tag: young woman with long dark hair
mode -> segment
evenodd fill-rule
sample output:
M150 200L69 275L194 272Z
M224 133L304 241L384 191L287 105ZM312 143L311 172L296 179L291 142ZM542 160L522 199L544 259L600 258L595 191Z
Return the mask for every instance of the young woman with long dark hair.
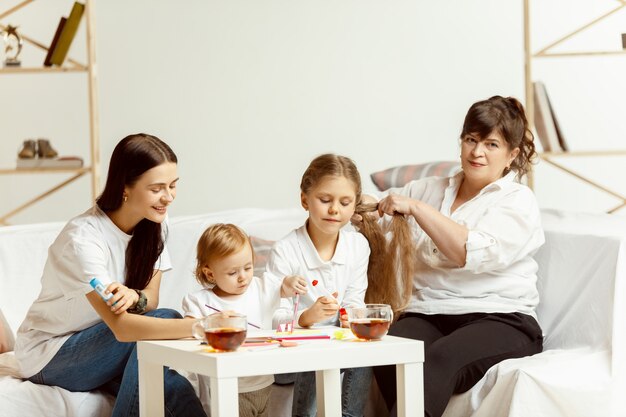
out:
M166 247L167 231L166 222L167 208L175 198L178 178L176 156L169 146L155 136L135 133L122 139L113 151L105 188L94 207L69 221L51 246L43 272L41 293L29 310L18 332L15 349L23 377L35 383L58 386L71 391L86 391L102 389L116 396L112 416L137 416L139 411L138 392L138 369L136 341L147 339L171 339L191 336L192 320L183 320L177 311L157 308L162 271L172 268ZM166 416L206 416L189 382L173 370L165 369L164 374ZM89 284L96 277L112 296L106 303Z

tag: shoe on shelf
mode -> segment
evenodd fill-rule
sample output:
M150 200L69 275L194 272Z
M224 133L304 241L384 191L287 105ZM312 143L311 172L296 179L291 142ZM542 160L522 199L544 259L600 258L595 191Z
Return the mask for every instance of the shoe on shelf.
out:
M49 140L41 138L37 140L37 154L39 158L54 158L58 156L57 152L51 145Z
M22 147L18 153L18 159L32 159L36 157L38 152L37 147L37 141L29 139L23 141Z

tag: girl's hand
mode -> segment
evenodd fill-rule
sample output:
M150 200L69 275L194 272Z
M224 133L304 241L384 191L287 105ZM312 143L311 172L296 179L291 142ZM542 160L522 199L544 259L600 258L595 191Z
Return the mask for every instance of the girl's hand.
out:
M109 305L113 314L120 314L135 305L139 299L139 296L135 290L129 288L118 282L113 282L107 286L105 293L114 293L113 297L107 301L107 305Z
M384 214L392 215L396 213L402 214L404 215L411 214L411 209L414 204L416 200L403 196L394 194L390 194L378 203L378 211L381 216Z
M318 298L310 308L304 311L300 317L299 324L303 327L308 327L314 324L328 319L336 315L338 310L340 308L336 298L332 298L327 296L323 296ZM336 292L332 295L336 296Z
M300 276L292 275L284 278L281 287L281 297L286 298L295 296L297 294L303 295L308 292L307 283L306 279Z

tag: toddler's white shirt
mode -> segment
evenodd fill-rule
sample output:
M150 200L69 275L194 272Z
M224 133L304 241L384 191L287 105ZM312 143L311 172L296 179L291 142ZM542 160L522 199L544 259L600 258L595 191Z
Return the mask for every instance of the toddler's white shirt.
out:
M265 329L271 329L273 312L279 307L280 295L280 286L273 282L269 282L254 276L245 293L234 299L224 299L215 294L212 289L203 289L190 294L184 297L182 306L185 317L201 318L216 313L208 305L221 311L231 310L246 315L248 322ZM274 381L273 375L263 375L259 376L238 378L239 393L255 391L271 385ZM209 381L207 377L186 372L178 371L190 380L202 400L209 397ZM249 325L248 330L255 329Z

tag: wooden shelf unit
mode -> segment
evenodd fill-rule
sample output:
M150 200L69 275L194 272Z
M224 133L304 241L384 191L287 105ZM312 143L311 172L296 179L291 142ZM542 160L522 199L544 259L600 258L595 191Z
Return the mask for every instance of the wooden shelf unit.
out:
M83 72L87 75L89 116L89 134L90 162L86 167L68 169L64 168L38 168L20 169L14 168L0 169L0 175L11 175L34 174L42 175L57 174L69 174L69 177L44 191L17 207L0 215L0 225L8 225L8 219L37 203L46 197L70 184L79 178L87 174L91 175L91 201L94 202L99 192L100 153L97 78L95 44L95 15L94 0L81 0L85 5L84 17L86 26L86 47L87 63L81 63L67 56L63 67L10 67L0 68L0 75L11 74L47 74L52 77L65 73ZM24 0L18 4L6 10L0 12L0 20L36 1L34 0ZM22 34L25 43L47 51L48 47L34 39ZM0 23L0 29L6 29L5 25Z
M530 35L531 31L530 24L530 0L523 0L523 13L525 72L525 105L529 123L534 126L535 115L533 82L532 77L532 59L559 58L570 57L624 55L626 50L612 50L557 52L553 52L552 49L580 33L592 27L608 17L626 8L626 0L614 0L618 4L613 8L563 36L536 52L532 53ZM618 205L608 210L607 213L613 213L626 207L626 196L609 188L578 173L556 161L561 158L580 157L603 157L626 156L626 149L575 151L553 150L549 152L539 152L538 155L541 160L591 186L621 201ZM532 188L534 184L534 173L530 172L528 185Z
M88 68L84 67L29 67L21 68L19 67L15 68L8 67L4 68L0 68L0 73L12 74L29 73L48 73L71 72L88 72Z

